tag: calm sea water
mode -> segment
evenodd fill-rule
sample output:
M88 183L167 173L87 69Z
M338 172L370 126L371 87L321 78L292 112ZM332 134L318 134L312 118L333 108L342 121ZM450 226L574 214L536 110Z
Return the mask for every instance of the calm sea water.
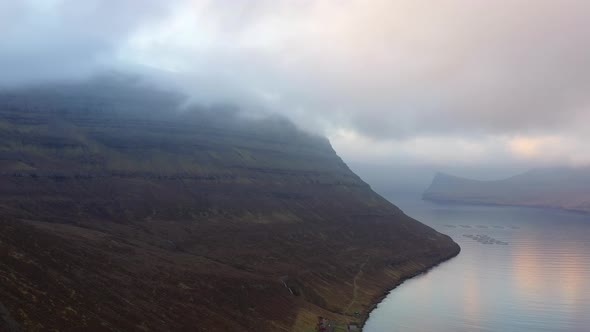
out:
M497 331L501 332L538 331L567 331L590 332L590 216L553 210L505 207L443 205L416 200L391 199L403 210L411 216L452 237L463 248L460 255L422 275L407 281L397 288L371 313L364 330L368 332L398 331L403 332L450 332Z

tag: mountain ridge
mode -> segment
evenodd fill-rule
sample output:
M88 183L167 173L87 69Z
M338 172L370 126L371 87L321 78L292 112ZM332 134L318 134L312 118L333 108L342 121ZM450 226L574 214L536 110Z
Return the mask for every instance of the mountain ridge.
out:
M567 167L557 167L553 168L544 168L532 169L526 172L504 179L489 181L482 181L469 179L441 173L436 174L431 184L423 194L423 199L435 201L477 204L510 205L536 207L554 208L586 213L590 213L590 168L586 167L571 168Z
M182 101L177 95L152 90L126 81L101 81L0 92L0 241L0 296L11 317L23 330L66 329L81 328L100 331L274 331L279 330L306 331L314 326L319 315L342 321L363 321L373 303L400 281L458 253L459 247L449 238L416 221L377 194L338 157L327 139L302 132L281 118L247 119L228 106L202 107L178 111Z

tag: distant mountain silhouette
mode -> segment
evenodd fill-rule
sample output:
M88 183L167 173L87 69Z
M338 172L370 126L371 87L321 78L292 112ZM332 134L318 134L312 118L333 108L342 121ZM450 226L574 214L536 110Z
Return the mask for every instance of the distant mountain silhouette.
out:
M570 168L562 167L560 168L539 168L505 179L493 181L481 181L468 179L441 173L436 174L430 186L423 194L423 198L427 200L450 202L479 204L516 205L523 206L555 208L585 212L590 212L590 167Z

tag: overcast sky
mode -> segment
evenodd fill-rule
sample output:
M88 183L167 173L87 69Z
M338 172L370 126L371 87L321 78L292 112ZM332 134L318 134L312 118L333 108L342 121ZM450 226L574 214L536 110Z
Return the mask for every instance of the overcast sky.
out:
M108 68L163 71L178 79L201 102L229 101L248 107L275 111L287 115L303 127L327 135L340 155L350 163L457 166L519 165L524 167L555 164L584 165L590 162L590 30L590 1L559 0L215 0L20 0L0 2L0 84L19 84L42 80L77 77Z

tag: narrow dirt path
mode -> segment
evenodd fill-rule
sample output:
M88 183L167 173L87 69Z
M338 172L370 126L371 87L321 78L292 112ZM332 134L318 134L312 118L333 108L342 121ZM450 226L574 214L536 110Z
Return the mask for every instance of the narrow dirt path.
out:
M369 255L361 265L358 271L353 280L353 296L351 300L351 301L345 309L343 313L347 313L355 302L356 302L358 290L357 281L362 275L363 273L363 269L367 263L369 259Z

